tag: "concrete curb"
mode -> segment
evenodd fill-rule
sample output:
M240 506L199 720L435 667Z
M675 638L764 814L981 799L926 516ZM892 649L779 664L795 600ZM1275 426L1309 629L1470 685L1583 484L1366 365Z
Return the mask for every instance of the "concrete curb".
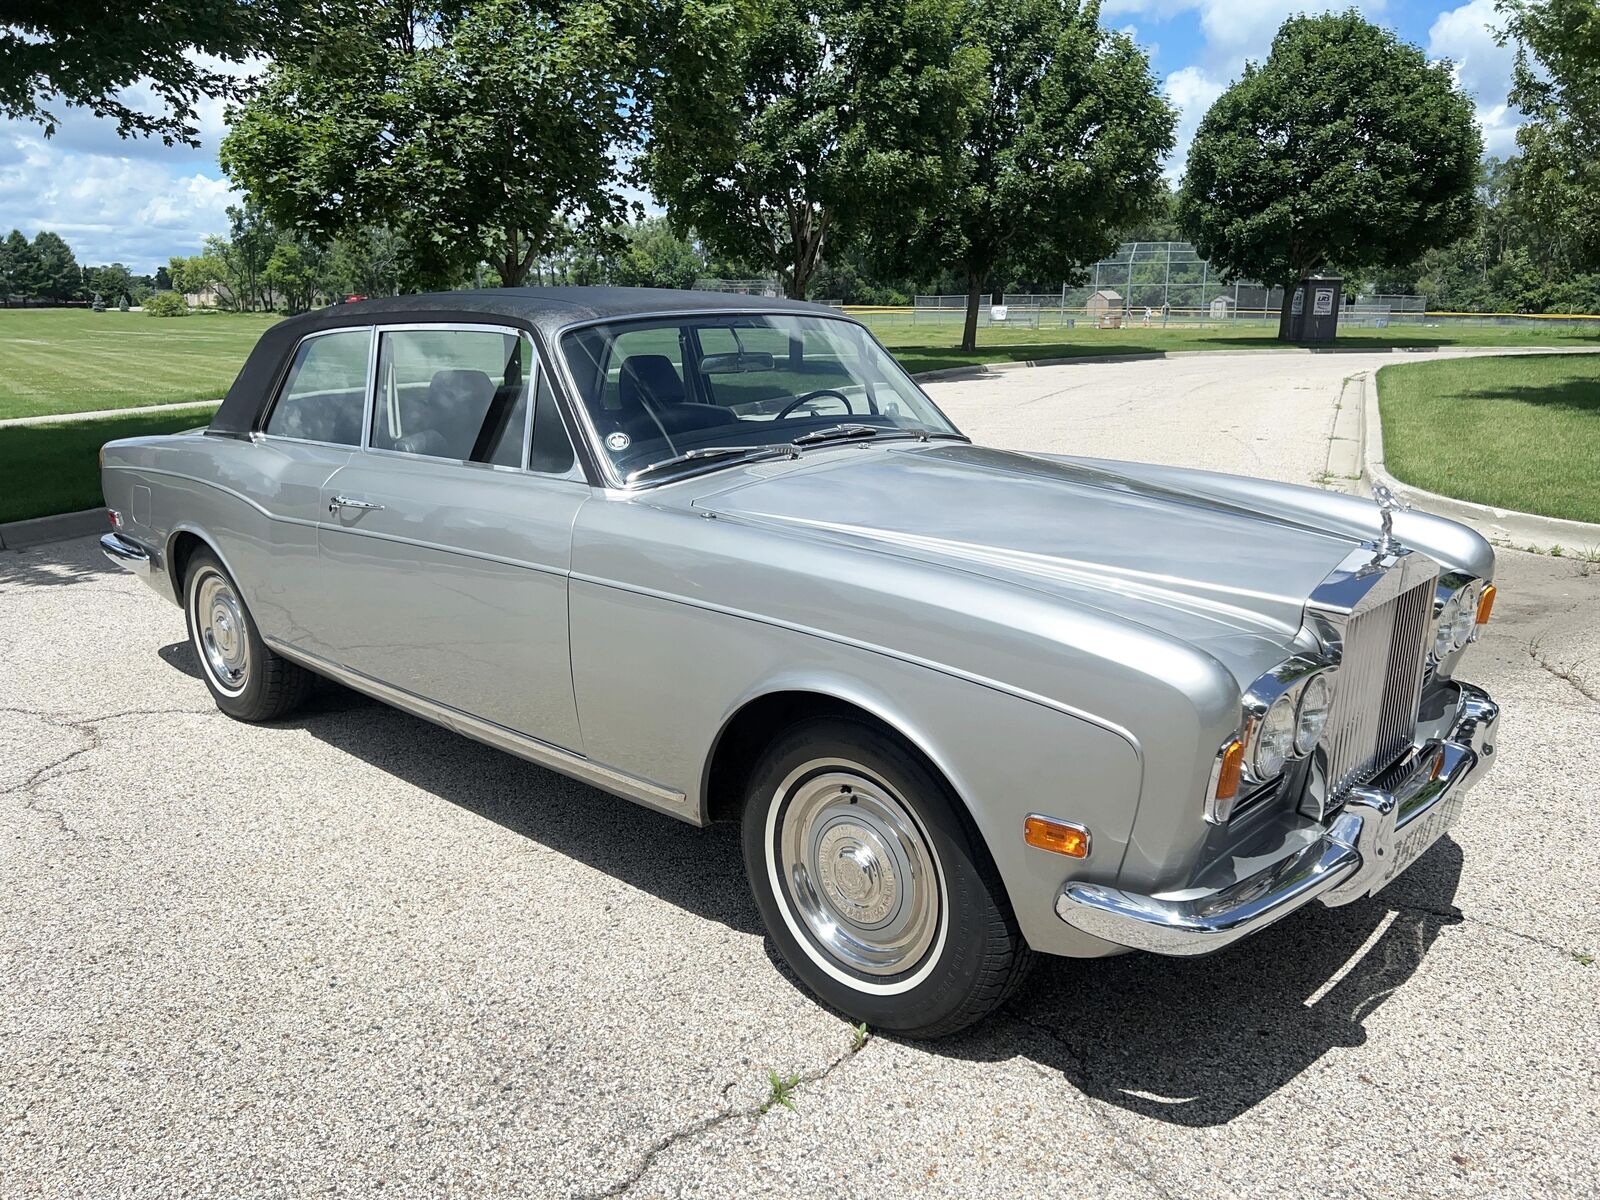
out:
M1442 495L1400 481L1386 470L1377 382L1363 373L1358 380L1362 392L1361 457L1363 480L1370 485L1380 483L1389 487L1398 497L1417 508L1467 524L1492 541L1518 548L1547 552L1556 546L1581 550L1600 549L1600 525L1508 510Z
M110 528L106 509L102 507L0 524L0 550L15 550L41 544L108 532Z
M220 405L221 400L200 400L157 405L150 405L119 409L37 415L0 420L0 429L8 428L105 420L123 417L177 412L191 408L214 407Z
M1423 347L1258 347L1242 349L1157 351L1120 354L1089 355L966 365L916 373L911 376L917 383L979 377L1014 370L1044 367L1120 363L1203 357L1212 358L1239 355L1297 355L1390 354L1411 356L1445 354L1449 356L1568 353L1600 353L1587 347L1485 347L1440 345Z

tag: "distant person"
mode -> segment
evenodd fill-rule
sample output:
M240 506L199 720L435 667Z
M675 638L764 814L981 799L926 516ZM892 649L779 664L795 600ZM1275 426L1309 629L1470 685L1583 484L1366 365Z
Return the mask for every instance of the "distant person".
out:
M1167 327L1170 316L1171 308L1169 302L1164 301L1161 311L1163 329Z
M1149 306L1145 306L1142 324L1145 327L1151 327L1153 318L1153 309Z

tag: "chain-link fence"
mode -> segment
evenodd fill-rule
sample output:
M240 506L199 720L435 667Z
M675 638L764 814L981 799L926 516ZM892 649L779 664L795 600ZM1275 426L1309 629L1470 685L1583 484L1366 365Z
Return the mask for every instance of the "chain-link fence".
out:
M1062 286L1057 293L1010 294L980 297L979 326L1061 327L1084 321L1100 324L1199 324L1251 322L1277 324L1284 290L1251 281L1225 278L1187 242L1129 242L1085 271L1082 284ZM1422 321L1426 315L1426 297L1410 295L1382 295L1348 300L1340 318L1343 323L1373 325ZM912 320L919 325L958 321L965 315L965 295L919 295L914 298Z

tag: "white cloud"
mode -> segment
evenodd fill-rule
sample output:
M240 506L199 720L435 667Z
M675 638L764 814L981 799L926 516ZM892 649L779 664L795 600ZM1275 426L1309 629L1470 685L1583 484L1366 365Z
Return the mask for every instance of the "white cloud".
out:
M196 253L205 235L227 231L226 207L240 198L217 168L216 150L225 132L225 101L203 97L194 104L199 147L168 147L158 138L121 138L114 122L57 102L47 105L60 118L55 133L46 140L40 125L14 120L0 121L0 236L15 226L31 237L44 228L61 234L84 265L122 261L139 273L151 272L174 254ZM156 114L164 109L146 80L121 90L120 99L135 110ZM190 57L209 68L241 79L261 72L265 60L232 63L190 51Z
M1515 133L1522 120L1520 114L1506 103L1515 61L1514 47L1497 45L1496 30L1500 27L1493 0L1470 0L1465 5L1440 13L1430 29L1426 50L1431 59L1448 58L1453 64L1458 84L1474 98L1479 123L1484 131L1486 153L1504 157L1515 152Z
M1212 74L1231 78L1239 73L1247 59L1264 59L1273 36L1288 16L1303 13L1317 13L1355 8L1373 18L1385 12L1388 0L1106 0L1102 11L1108 18L1136 14L1160 21L1190 11L1196 13L1205 40L1196 64Z
M205 235L227 230L226 206L238 200L227 181L198 168L203 164L191 161L192 170L173 170L171 165L148 158L72 149L54 139L45 140L34 126L8 122L0 128L0 209L6 230L16 226L31 238L42 228L56 231L71 245L80 264L122 261L139 273L151 272L174 254L197 252Z
M1167 175L1175 182L1182 172L1190 146L1198 125L1205 113L1226 88L1226 82L1209 74L1200 66L1187 66L1167 76L1164 86L1168 98L1179 111L1175 148L1168 160Z

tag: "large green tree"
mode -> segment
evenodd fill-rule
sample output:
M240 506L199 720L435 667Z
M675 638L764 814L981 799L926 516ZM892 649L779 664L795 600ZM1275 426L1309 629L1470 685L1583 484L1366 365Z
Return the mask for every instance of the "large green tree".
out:
M168 143L197 144L194 103L200 96L236 98L246 84L240 71L215 62L240 64L258 54L269 53L300 33L300 18L307 0L81 0L5 0L0 6L0 114L35 121L51 134L60 118L54 103L83 107L115 122L120 134L158 136ZM156 110L131 102L123 90L141 81L155 94Z
M975 348L980 292L998 270L1063 278L1115 248L1118 230L1158 205L1162 193L1161 160L1172 146L1175 113L1160 95L1147 59L1128 36L1101 28L1098 0L970 0L963 24L962 40L985 59L989 68L953 142L958 156L951 187L927 205L923 227L942 261L955 269L968 296L962 348Z
M1600 269L1600 97L1600 0L1503 0L1499 8L1508 18L1507 31L1518 43L1519 52L1510 101L1527 116L1516 137L1522 154L1516 185L1529 210L1536 211L1546 227L1559 232L1571 258L1592 270Z
M120 262L97 266L85 266L82 271L82 290L90 294L99 293L109 304L114 304L121 298L134 296L135 281L128 267Z
M692 242L676 234L665 217L656 216L647 218L623 231L624 246L611 268L611 282L622 286L690 288L705 271L705 260Z
M0 303L9 306L13 299L26 301L37 297L39 290L37 262L32 246L20 230L13 229L0 244Z
M54 231L41 230L35 237L31 245L38 297L58 303L63 303L78 298L83 290L81 270L69 245Z
M855 236L901 234L948 174L951 140L983 63L960 39L959 0L766 0L737 7L709 2L682 6L642 91L650 110L649 138L640 163L643 178L680 230L693 228L711 256L750 262L780 276L788 296L804 298L826 250Z
M1278 336L1288 338L1292 296L1300 278L1320 270L1359 271L1408 263L1429 247L1448 245L1471 228L1482 143L1471 101L1453 82L1449 61L1428 62L1422 51L1354 13L1291 17L1278 31L1265 63L1251 64L1204 116L1192 143L1180 192L1179 223L1204 256L1233 277L1250 278L1285 289Z
M323 241L367 226L386 225L405 239L422 278L448 283L488 260L508 287L519 285L566 221L599 228L617 223L628 207L616 186L615 150L632 139L640 108L634 99L637 10L630 4L588 0L459 0L453 3L378 0L319 28L305 45L281 54L266 76L261 92L237 112L221 150L222 165L281 226Z

